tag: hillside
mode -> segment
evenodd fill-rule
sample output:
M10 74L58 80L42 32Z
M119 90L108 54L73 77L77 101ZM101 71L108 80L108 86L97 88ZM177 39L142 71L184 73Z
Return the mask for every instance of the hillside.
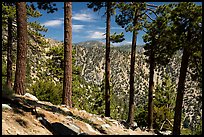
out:
M73 48L76 52L74 56L76 60L74 65L81 67L80 74L87 83L98 85L100 90L104 82L105 66L105 47L104 43L95 41L87 41L85 42L75 43ZM130 45L124 45L119 47L115 47L111 46L110 56L111 66L111 79L110 79L112 91L114 98L113 100L117 103L116 113L122 114L127 113L126 111L129 98L129 81L130 59ZM149 66L146 61L146 57L142 46L137 46L136 60L135 69L135 84L134 82L135 89L135 105L139 107L148 103L148 90L149 70ZM202 103L200 99L202 97L201 90L198 86L197 82L192 81L189 73L187 73L186 87L188 87L185 92L184 97L183 109L184 117L183 121L188 120L190 124L195 124L194 121L199 122L201 118L202 112L198 110L202 109ZM176 90L178 82L180 65L181 59L181 55L179 52L172 60L171 62L165 66L161 67L157 66L155 72L154 79L155 85L163 86L163 81L165 80L165 76L168 75L172 81L173 87L171 87L171 95L169 95L172 100L175 99L176 94ZM56 41L51 40L47 40L49 47L63 45L63 43ZM126 117L115 116L119 119L126 119ZM47 55L42 59L46 62ZM162 96L169 98L165 93ZM91 90L90 93L85 95L88 96L93 92ZM80 103L84 101L79 100ZM79 85L83 87L85 85ZM166 90L165 86L163 90Z
M117 121L109 117L105 117L98 115L88 113L84 110L79 110L76 108L69 108L64 105L54 105L50 102L40 101L34 96L30 94L26 93L24 96L16 95L12 97L8 97L4 96L2 102L2 135L155 135L151 132L143 131L136 126L134 130L125 128L121 121Z
M80 67L80 76L88 84L80 83L78 85L74 85L76 89L73 95L79 95L74 98L77 103L73 109L85 110L95 116L97 113L100 118L104 110L103 105L99 104L102 99L103 101L103 95L105 67L105 47L104 43L93 41L87 41L85 42L77 43L73 44L75 62L74 66ZM117 47L111 46L110 58L111 60L111 81L111 105L114 104L111 108L111 115L115 120L122 121L127 120L129 93L129 80L130 58L130 45L122 45L124 46ZM186 90L184 96L182 125L189 126L193 126L197 123L199 123L202 118L202 100L201 102L202 95L201 90L196 82L192 81L188 72L186 83ZM143 112L148 101L148 90L149 70L149 66L146 61L146 57L142 46L137 46L135 70L135 104L137 107L135 113L138 115L142 110ZM154 78L155 86L160 86L162 92L160 96L166 98L175 103L176 88L177 88L180 65L181 57L180 53L173 58L171 63L165 66L156 68ZM47 43L44 47L38 47L39 51L34 54L30 51L29 55L29 59L31 62L29 72L30 70L30 79L27 84L32 86L38 80L42 80L41 75L48 75L49 71L47 63L55 55L47 55L46 53L53 47L62 47L64 43L50 39L45 39ZM15 120L16 117L22 117L22 115L16 114L12 111L5 110L2 115L12 117L13 125L18 125ZM170 76L171 83L170 87L165 87L164 82L166 74ZM140 129L147 129L138 123L144 119L142 116L143 119L135 119L135 122L137 122ZM52 80L57 83L60 79L55 76ZM4 117L2 121L3 123L7 122L8 118ZM24 134L34 134L34 132L28 131ZM33 94L28 85L27 91ZM173 124L173 118L168 120ZM49 134L47 130L41 133ZM170 91L170 94L165 93L164 91ZM18 134L13 132L17 130L16 129L10 134ZM109 134L120 134L115 132ZM12 129L12 124L8 127ZM121 133L123 134L130 134L125 132ZM172 108L172 102L169 106ZM101 111L99 112L94 110L96 109ZM163 106L168 106L169 105L163 104ZM158 94L158 90L154 95ZM156 100L155 96L153 100ZM31 120L31 117L27 118ZM7 134L6 131L3 133ZM36 119L33 121L35 123Z

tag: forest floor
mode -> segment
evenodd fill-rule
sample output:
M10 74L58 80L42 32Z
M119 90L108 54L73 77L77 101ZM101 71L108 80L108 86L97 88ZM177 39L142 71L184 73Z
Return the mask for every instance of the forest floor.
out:
M103 117L99 115L91 114L83 110L79 110L76 108L70 108L64 105L54 105L50 102L38 101L28 97L17 95L15 95L11 98L6 98L8 97L2 99L2 135L107 135L157 135L154 133L140 130L140 128L137 128L134 130L126 128L122 123L118 121L107 117Z

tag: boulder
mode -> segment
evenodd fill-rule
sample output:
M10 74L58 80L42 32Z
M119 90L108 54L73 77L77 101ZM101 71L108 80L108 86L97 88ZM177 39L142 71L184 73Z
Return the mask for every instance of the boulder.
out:
M89 131L94 133L97 134L99 133L93 129L93 127L86 123L85 124L86 126Z
M12 108L7 104L2 104L2 110L9 109L7 110L12 110Z
M73 119L73 117L72 117L68 115L67 117L66 115L66 119Z
M29 98L35 101L38 101L38 99L33 95L29 93L25 93L24 96Z
M104 124L100 126L104 129L112 127L108 124Z
M69 123L68 122L66 126L70 129L78 134L82 133L81 132L81 129L77 126L73 124Z
M138 127L133 131L137 131L142 132L142 130Z
M172 132L170 131L159 131L160 134L165 135L171 135Z
M53 135L76 135L80 134L80 133L76 127L74 127L71 125L68 126L58 122L53 123L51 124L53 131Z

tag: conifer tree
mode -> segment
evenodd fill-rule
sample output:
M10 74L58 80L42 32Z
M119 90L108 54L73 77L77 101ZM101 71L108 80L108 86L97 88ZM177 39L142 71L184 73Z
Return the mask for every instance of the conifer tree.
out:
M98 11L99 10L103 7L106 7L106 55L105 60L106 58L105 65L105 115L106 117L110 117L110 42L121 42L125 39L122 37L124 37L123 33L119 34L114 33L113 35L110 35L110 30L111 24L110 26L111 20L111 15L113 14L116 3L110 2L92 2L88 4L88 8L93 8L94 12Z
M15 65L16 51L16 45L17 37L16 30L17 32L16 22L17 24L16 17L16 9L15 2L3 2L2 5L2 26L3 36L7 36L5 37L3 37L3 41L7 40L8 42L4 44L3 42L3 47L6 47L7 49L7 75L7 79L6 83L8 88L13 88L12 85L12 73L16 71L11 69L14 67L13 66L14 63ZM40 49L45 43L44 39L41 38L42 36L40 32L41 31L47 32L46 31L48 30L39 24L40 23L34 22L29 22L27 23L28 39L28 49L26 65L27 65L33 62L32 56L35 54L39 54L40 56L40 52L38 52ZM36 18L42 16L39 11L35 10L32 9L27 3L26 7L27 13L27 18L31 17L35 17ZM27 72L29 71L26 71L26 76L27 74L26 80L28 76L29 78L30 73ZM27 70L29 70L30 70L29 66L28 65ZM37 43L33 45L33 41ZM7 33L8 35L5 34Z
M120 12L120 14L116 16L116 20L117 24L121 26L123 29L125 26L125 30L128 31L132 32L132 42L131 55L130 74L130 83L129 102L129 108L128 119L127 121L130 127L134 126L133 125L134 117L134 78L135 57L136 51L136 47L137 37L138 31L142 29L142 24L146 17L144 16L146 12L146 5L145 3L137 2L132 2L128 3L120 2L117 7L119 8Z
M202 41L201 43L202 35L202 26L201 28L202 20L202 7L195 4L191 2L181 2L173 9L171 13L171 17L170 17L173 23L173 27L172 30L175 34L177 37L178 46L182 49L183 52L181 65L179 79L177 91L176 105L175 108L174 120L173 135L178 135L180 134L182 107L183 98L185 90L185 83L187 70L189 66L190 63L194 64L196 63L201 64L201 62L191 62L190 58L196 58L200 58L202 54L197 54L198 56L199 57L195 57L195 54L201 52L202 46Z
M161 13L158 12L156 13L154 12L156 16L156 19L154 20L150 20L153 21L145 24L146 31L146 35L144 37L143 35L144 42L146 42L144 49L146 50L144 54L148 56L149 57L148 62L150 67L149 68L149 91L148 100L149 98L148 105L148 129L151 130L153 129L153 99L154 81L154 70L157 64L159 64L162 59L162 57L158 62L158 54L161 54L161 52L157 52L160 50L158 48L160 44L160 41L162 41L162 38L166 36L167 23L166 19L167 20L166 16L161 16L156 15Z
M72 93L72 3L70 2L65 2L64 5L64 75L63 86L63 90L62 103L69 106L70 107L72 107L72 99L71 101Z
M156 12L161 14L161 17L156 20L158 21L165 18L166 19L161 21L166 24L162 31L164 31L164 35L159 37L159 44L157 44L157 53L155 53L155 61L160 64L164 65L170 62L173 56L179 51L182 53L181 65L178 85L177 90L177 94L175 110L174 118L173 135L178 135L180 134L182 107L183 98L185 90L185 81L186 77L187 69L191 66L195 73L194 72L194 76L198 76L198 80L202 73L199 68L199 64L201 64L201 58L202 53L200 52L202 48L201 40L202 34L201 28L202 20L201 16L202 14L201 10L201 6L197 6L193 3L189 2L180 2L182 3L165 5L159 7ZM189 10L183 10L187 8ZM196 64L195 62L196 59Z
M16 5L17 24L17 35L18 39L17 44L17 53L16 70L15 77L14 90L16 94L18 94L23 95L25 92L25 84L26 70L26 66L27 48L27 40L28 42L27 33L27 21L26 2L17 2Z

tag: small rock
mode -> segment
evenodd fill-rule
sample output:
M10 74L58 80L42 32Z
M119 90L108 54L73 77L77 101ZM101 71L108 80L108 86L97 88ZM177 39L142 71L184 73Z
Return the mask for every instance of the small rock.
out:
M66 116L66 119L74 119L70 116Z
M142 130L138 127L133 131L137 131L142 132Z
M118 127L119 125L117 121L113 121L115 122L111 122Z
M54 105L50 102L44 101L38 101L38 103L46 105L52 106Z
M135 122L133 122L133 127L138 127L137 123Z
M12 110L12 108L7 104L2 104L2 110L5 109Z
M80 112L84 113L88 113L84 110L80 110Z
M65 107L67 106L63 104L63 105L60 106Z
M29 93L25 93L27 94L24 94L24 96L29 98L35 101L38 101L38 99L33 95Z
M85 123L86 126L90 132L97 133L89 124Z
M66 112L68 112L71 111L67 108L62 108L60 109Z
M104 124L100 126L103 128L108 128L112 127L108 124Z
M94 118L97 119L99 121L104 121L99 117Z
M81 131L79 127L73 124L67 123L68 128L69 128L75 132L79 134L81 133Z
M160 134L165 135L171 135L172 132L170 131L159 131Z

